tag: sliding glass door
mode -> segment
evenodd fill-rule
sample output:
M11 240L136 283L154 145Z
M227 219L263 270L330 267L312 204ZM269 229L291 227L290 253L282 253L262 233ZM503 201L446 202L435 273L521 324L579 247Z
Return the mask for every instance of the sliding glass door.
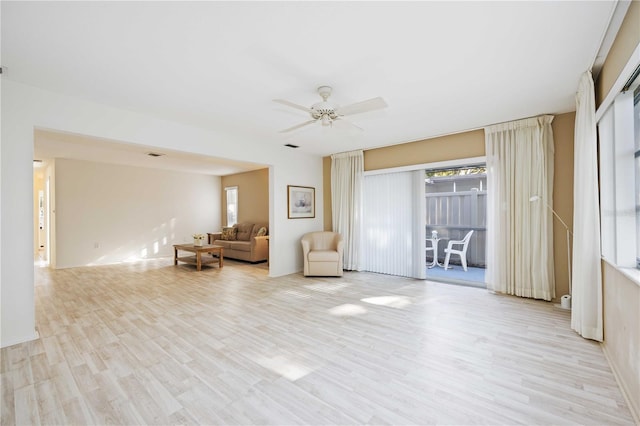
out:
M425 225L426 235L426 274L429 279L456 282L473 283L484 286L484 273L486 265L486 209L487 201L486 168L483 164L442 169L442 168L425 170L424 180L426 207ZM448 262L446 250L451 247Z

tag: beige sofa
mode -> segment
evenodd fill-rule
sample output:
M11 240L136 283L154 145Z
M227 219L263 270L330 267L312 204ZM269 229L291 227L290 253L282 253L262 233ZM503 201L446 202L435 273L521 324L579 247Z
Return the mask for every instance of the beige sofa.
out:
M223 257L230 258L252 262L258 262L267 261L269 252L268 243L268 223L243 223L232 226L236 229L235 240L222 240L222 233L209 233L209 243L223 247ZM261 236L256 235L263 226L266 230L266 236Z

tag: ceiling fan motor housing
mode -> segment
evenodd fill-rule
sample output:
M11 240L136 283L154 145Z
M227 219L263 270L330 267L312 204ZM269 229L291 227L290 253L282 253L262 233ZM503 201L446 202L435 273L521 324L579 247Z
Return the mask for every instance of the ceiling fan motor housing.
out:
M335 107L333 104L325 101L314 104L311 108L311 114L314 119L320 119L325 116L329 117L332 120L337 118L338 116L335 111Z
M323 101L315 104L311 108L311 114L314 119L322 119L322 125L330 125L332 120L336 119L338 116L335 111L336 107L335 105L326 101L332 92L332 88L329 86L320 86L317 90L318 94L322 97Z

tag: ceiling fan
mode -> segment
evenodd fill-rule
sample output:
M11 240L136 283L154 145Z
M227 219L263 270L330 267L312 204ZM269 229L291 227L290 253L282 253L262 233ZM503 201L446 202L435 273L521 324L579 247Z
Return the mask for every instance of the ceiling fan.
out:
M306 107L283 99L274 99L275 102L304 111L310 114L312 119L308 121L280 131L282 133L289 132L314 123L320 121L323 126L331 126L333 122L339 120L359 129L362 129L342 117L346 116L381 109L387 107L386 102L380 97L373 98L341 107L327 100L332 92L331 86L320 86L317 90L323 101L314 104L310 107Z

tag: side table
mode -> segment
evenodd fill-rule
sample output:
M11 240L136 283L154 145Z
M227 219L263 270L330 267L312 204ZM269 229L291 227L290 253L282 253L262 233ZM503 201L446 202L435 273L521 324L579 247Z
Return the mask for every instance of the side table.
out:
M444 265L438 262L438 248L439 242L442 238L427 238L426 240L431 242L431 245L434 253L433 258L433 262L429 265L428 266L429 269L434 267L436 266L443 267Z

